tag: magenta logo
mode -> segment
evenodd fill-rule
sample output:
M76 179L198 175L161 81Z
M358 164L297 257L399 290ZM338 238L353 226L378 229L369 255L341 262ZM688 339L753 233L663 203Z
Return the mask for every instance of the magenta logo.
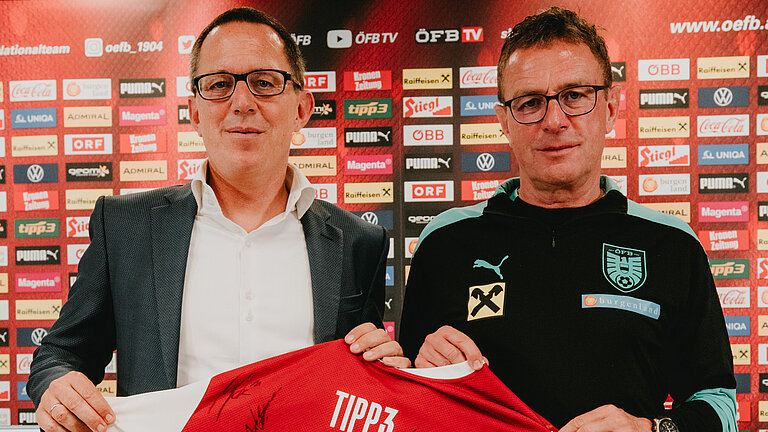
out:
M747 222L749 219L749 206L747 201L738 201L736 202L703 202L699 203L699 222Z
M61 275L57 273L16 273L16 292L61 292Z
M389 174L393 173L392 154L388 154L386 155L365 155L347 156L345 159L345 174L350 175L368 175Z
M150 125L166 125L166 110L164 106L121 106L119 109L119 126Z

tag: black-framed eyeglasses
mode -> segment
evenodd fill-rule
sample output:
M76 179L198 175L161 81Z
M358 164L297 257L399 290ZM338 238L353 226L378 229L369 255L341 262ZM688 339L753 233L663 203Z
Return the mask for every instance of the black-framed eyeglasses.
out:
M504 105L508 107L514 119L521 124L532 124L542 121L546 115L550 100L556 100L562 111L569 116L580 116L590 113L596 106L596 95L598 91L607 89L609 86L584 85L566 88L554 95L549 96L541 94L530 94L514 98L506 101Z
M232 95L238 81L245 81L248 88L251 93L256 96L275 96L283 93L288 82L293 82L299 89L302 86L291 79L291 74L282 70L270 69L260 69L242 74L235 74L223 72L212 73L198 76L193 79L193 88L204 100L215 100L226 99Z

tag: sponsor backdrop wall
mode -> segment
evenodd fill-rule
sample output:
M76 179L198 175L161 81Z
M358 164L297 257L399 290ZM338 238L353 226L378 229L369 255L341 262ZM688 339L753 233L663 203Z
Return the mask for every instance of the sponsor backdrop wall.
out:
M264 9L286 24L309 61L306 84L318 102L311 122L292 142L292 158L316 185L318 198L333 202L390 231L392 239L388 268L386 318L390 332L396 330L411 253L421 229L439 211L489 198L498 183L517 172L493 113L496 89L495 63L510 25L550 4L540 1L410 2L224 1L85 2L0 2L0 336L0 424L34 423L32 405L24 391L32 353L56 317L76 274L79 257L88 245L88 217L96 198L186 182L205 158L204 145L191 126L187 107L189 51L198 32L217 14L235 5L247 4ZM768 428L768 110L768 9L765 2L684 1L673 7L657 2L560 2L603 26L613 65L614 80L623 87L619 120L608 138L603 160L604 173L615 178L628 197L691 223L708 252L729 328L737 377L740 429ZM114 367L109 365L102 392L115 395Z

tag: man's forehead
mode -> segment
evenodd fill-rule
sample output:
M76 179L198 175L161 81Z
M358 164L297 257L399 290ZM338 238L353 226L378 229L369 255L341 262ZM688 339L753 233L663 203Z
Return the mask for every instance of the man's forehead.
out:
M201 47L200 54L200 61L201 69L213 69L206 72L225 71L234 63L242 64L243 62L252 63L254 68L284 68L288 66L288 62L283 41L274 29L265 24L245 22L229 22L216 27L208 34Z

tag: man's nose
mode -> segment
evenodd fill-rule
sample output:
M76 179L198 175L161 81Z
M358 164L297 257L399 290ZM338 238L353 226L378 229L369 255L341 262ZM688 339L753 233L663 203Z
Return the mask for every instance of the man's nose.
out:
M566 114L564 113L559 104L557 99L553 99L548 102L547 112L542 120L542 127L547 131L556 132L567 128L569 124L570 120Z
M231 109L236 112L245 112L252 111L256 108L257 102L257 97L252 94L245 81L240 81L235 84L235 87L233 93L230 97Z

